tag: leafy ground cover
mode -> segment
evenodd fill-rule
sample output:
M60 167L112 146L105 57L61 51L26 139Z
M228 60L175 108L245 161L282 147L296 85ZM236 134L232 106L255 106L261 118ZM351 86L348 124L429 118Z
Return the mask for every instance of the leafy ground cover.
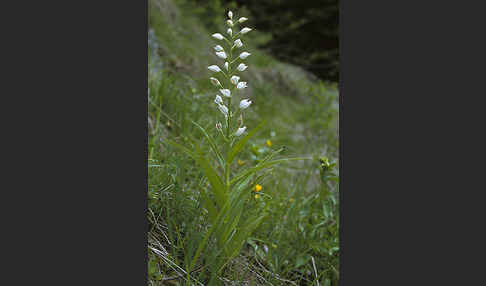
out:
M247 79L249 86L243 93L254 102L244 118L248 126L256 126L266 119L266 126L250 140L251 148L241 153L232 167L236 170L255 165L273 151L285 148L281 155L310 157L314 160L288 162L262 171L263 179L258 199L252 194L250 202L256 208L265 208L267 213L264 220L245 242L239 255L228 263L216 282L222 285L337 285L339 257L338 168L338 92L335 84L322 82L298 67L282 63L248 45L248 49L253 55L249 58ZM192 120L213 134L217 133L215 126L221 116L214 103L215 91L209 80L208 66L217 62L212 49L214 42L209 36L216 31L209 31L201 18L198 8L189 1L149 0L149 35L148 150L148 194L149 202L147 218L150 226L148 237L148 272L150 285L207 285L212 273L214 241L210 239L197 262L197 268L188 273L192 259L210 226L207 210L203 207L201 192L209 186L202 172L191 158L179 152L167 143L167 139L181 142L193 137L204 152L210 152L208 142ZM249 44L266 35L255 33Z

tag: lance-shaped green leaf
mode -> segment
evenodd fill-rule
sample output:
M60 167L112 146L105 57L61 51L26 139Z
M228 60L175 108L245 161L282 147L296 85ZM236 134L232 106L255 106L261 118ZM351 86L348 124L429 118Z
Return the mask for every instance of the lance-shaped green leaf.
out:
M225 217L224 229L220 232L221 234L219 238L221 244L227 244L231 233L235 230L239 222L241 216L244 210L244 205L246 201L245 196L248 197L250 193L249 191L248 180L246 180L229 194L230 207Z
M227 194L225 187L214 169L209 163L200 149L196 143L194 147L198 156L195 158L197 162L203 170L210 183L212 187L211 189L215 196L216 202L221 209L226 202Z
M230 200L227 200L223 206L220 210L217 216L214 220L214 222L211 226L208 231L199 245L193 258L191 262L191 264L189 268L191 270L193 269L197 260L206 246L207 242L213 233L215 232L217 233L221 228L224 222L224 219L230 206Z
M262 163L260 163L254 167L247 169L246 169L237 175L230 181L230 185L232 185L242 179L244 179L253 174L265 168L271 167L271 166L285 162L289 161L300 160L312 159L313 158L304 157L300 157L298 158L290 158L280 159L268 162Z
M207 139L211 148L215 154L221 167L224 168L224 161L222 156L217 147L217 145L211 136L209 136L209 135L203 127L196 123L197 122L192 121L192 123L198 127L200 129Z
M200 149L197 144L194 144L194 148L197 149L195 153L191 151L187 148L171 140L167 139L165 140L175 147L181 150L193 158L201 168L208 179L211 185L211 190L213 191L218 207L222 208L226 201L227 194L226 193L225 188L215 170L211 166Z
M218 213L213 201L211 201L207 194L205 190L201 190L201 195L204 207L208 210L210 221L212 223L214 223L216 219Z

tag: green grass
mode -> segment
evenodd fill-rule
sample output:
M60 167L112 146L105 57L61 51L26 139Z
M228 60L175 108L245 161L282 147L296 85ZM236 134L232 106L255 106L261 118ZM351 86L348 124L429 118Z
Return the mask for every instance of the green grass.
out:
M244 165L234 164L235 171L254 165L271 152L285 146L285 150L281 155L289 157L308 156L315 159L282 164L260 172L265 175L262 182L261 198L255 200L251 192L251 210L268 209L268 214L244 245L239 255L226 265L217 282L222 285L235 281L237 285L337 285L339 246L338 184L331 174L337 171L337 167L324 171L318 158L325 155L332 161L338 161L338 136L337 131L338 109L338 94L335 86L312 80L300 69L277 61L253 48L250 38L245 45L252 55L248 60L249 70L243 75L250 85L243 93L254 102L245 115L245 124L250 130L266 119L266 126L249 141L250 146L237 157ZM213 101L216 91L209 81L208 65L219 62L211 52L215 43L208 36L215 31L208 31L194 14L189 3L179 3L184 9L167 0L150 0L149 26L154 29L161 46L160 52L165 68L160 75L149 75L149 141L148 145L149 183L149 282L154 285L186 285L186 279L206 285L215 269L211 267L217 259L214 252L216 241L210 239L197 262L196 270L189 277L183 273L188 270L198 247L211 225L200 194L207 189L207 179L192 159L168 144L166 139L188 144L183 138L193 137L203 152L211 152L205 137L191 121L195 121L216 137L215 123L222 118ZM267 139L271 141L271 147L266 144Z

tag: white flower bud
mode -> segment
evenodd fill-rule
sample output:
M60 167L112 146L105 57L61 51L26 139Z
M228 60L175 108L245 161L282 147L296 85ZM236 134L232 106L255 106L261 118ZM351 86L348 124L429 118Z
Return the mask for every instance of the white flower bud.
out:
M244 28L240 31L241 34L245 34L252 30L251 28L246 27Z
M220 52L220 51L224 51L223 47L219 45L218 45L214 47L215 51Z
M243 89L247 87L247 82L239 82L237 85L237 89Z
M238 71L244 71L248 66L247 67L244 63L240 63L237 68Z
M227 20L227 22L228 26L233 27L233 25L234 25L232 20Z
M213 85L217 86L221 86L221 84L218 79L214 78L215 77L210 77L210 80Z
M226 59L227 57L226 53L223 51L221 52L216 52L216 54L219 58Z
M237 85L240 78L239 76L234 76L236 75L232 76L230 80L232 84Z
M242 23L246 21L247 20L249 19L245 17L240 17L238 20L239 23Z
M221 94L222 94L226 97L231 97L231 93L229 89L220 89Z
M227 32L231 37L232 35L232 29L230 28L228 28Z
M231 20L233 16L233 15L232 11L230 11L228 12L228 16Z
M216 33L211 36L216 39L221 40L223 39L223 37L220 33Z
M219 104L218 103L218 108L223 114L223 115L227 116L228 114L228 108L226 106Z
M229 63L227 62L225 62L224 66L227 71L229 71Z
M242 59L245 59L252 54L249 53L247 52L242 52L239 57Z
M253 101L247 100L249 99L245 99L240 101L240 106L239 104L240 109L245 109L249 107L252 102Z
M214 102L217 104L223 104L223 99L220 97L222 96L216 95Z
M246 128L246 126L243 126L245 127L238 128L236 132L235 131L235 136L239 136L243 134L245 132Z
M212 65L208 67L209 70L215 72L219 72L222 70L216 65Z
M238 39L234 41L234 45L238 48L242 47L243 45L242 41L239 39Z

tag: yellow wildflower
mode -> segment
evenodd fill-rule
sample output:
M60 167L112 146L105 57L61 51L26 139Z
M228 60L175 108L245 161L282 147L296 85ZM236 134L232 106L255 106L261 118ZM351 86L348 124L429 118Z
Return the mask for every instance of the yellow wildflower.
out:
M255 194L255 199L259 199L260 197L260 195L259 194Z
M240 166L246 163L244 162L246 161L243 161L239 159L237 161L238 165L240 165Z
M255 191L258 192L262 189L262 186L258 184L255 186Z
M272 142L269 140L267 140L266 143L267 146L270 147L272 146Z

